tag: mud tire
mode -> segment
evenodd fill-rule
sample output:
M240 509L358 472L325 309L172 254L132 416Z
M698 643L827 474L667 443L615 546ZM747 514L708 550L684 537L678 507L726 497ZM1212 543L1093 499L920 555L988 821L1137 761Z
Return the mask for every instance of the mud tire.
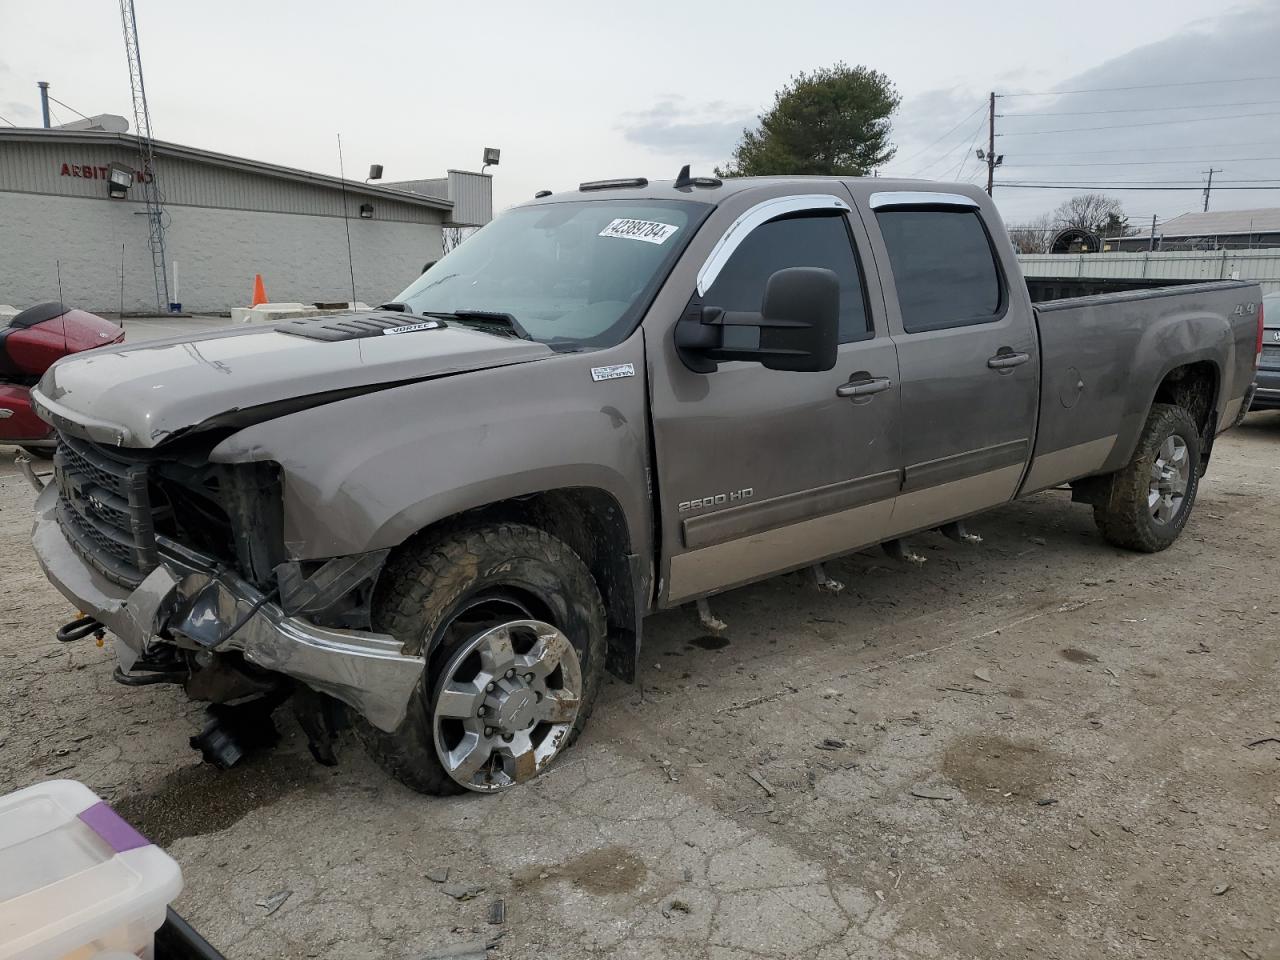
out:
M1113 545L1132 550L1149 553L1164 550L1178 538L1192 511L1198 489L1201 440L1199 429L1189 413L1183 408L1167 404L1154 404L1142 432L1133 457L1125 467L1113 474L1094 506L1095 521L1104 538ZM1180 508L1170 521L1157 524L1148 506L1152 467L1164 443L1175 434L1184 440L1190 466L1186 488Z
M533 615L557 626L572 642L580 660L583 691L578 715L561 753L574 743L589 718L602 681L606 647L606 617L598 587L582 559L563 542L541 530L521 524L500 523L453 530L428 540L410 543L392 556L380 578L373 602L372 626L403 641L406 654L426 651L427 667L412 698L405 718L395 732L382 731L360 718L355 728L371 757L395 778L416 791L439 796L465 792L446 772L436 754L433 732L433 709L438 676L462 639L446 636L456 613L479 595L511 595L528 608Z

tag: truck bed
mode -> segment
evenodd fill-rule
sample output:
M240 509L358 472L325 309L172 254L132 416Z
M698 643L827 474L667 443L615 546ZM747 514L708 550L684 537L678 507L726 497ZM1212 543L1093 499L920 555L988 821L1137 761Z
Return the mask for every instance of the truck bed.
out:
M1041 360L1040 413L1033 461L1022 491L1026 493L1091 474L1113 471L1128 462L1160 385L1170 371L1197 363L1211 365L1218 386L1214 397L1202 398L1215 418L1209 437L1231 424L1252 376L1257 331L1256 308L1262 297L1256 282L1214 281L1171 285L1042 301L1035 305ZM1223 344L1210 361L1204 358L1204 344Z
M1023 277L1033 304L1039 304L1050 301L1071 299L1102 294L1139 291L1206 283L1196 279L1152 279L1065 277Z

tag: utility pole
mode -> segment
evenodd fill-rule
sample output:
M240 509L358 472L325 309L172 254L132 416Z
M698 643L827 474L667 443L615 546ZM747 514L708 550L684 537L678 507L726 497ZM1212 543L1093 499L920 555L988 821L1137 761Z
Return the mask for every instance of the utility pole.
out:
M996 164L995 147L995 105L996 95L992 90L989 100L989 132L988 149L986 158L988 171L987 182L987 192L989 196L993 196L994 172Z
M51 126L49 104L49 94L48 96L49 83L45 81L39 81L38 86L40 90L40 94L43 123L43 127L48 130Z
M1157 216L1153 213L1152 219L1149 248L1149 251L1155 251L1157 219Z
M1207 171L1201 171L1208 174L1208 180L1204 192L1204 202L1203 209L1206 213L1209 208L1211 188L1212 188L1212 181L1214 173L1224 171L1220 168L1217 169L1211 168Z

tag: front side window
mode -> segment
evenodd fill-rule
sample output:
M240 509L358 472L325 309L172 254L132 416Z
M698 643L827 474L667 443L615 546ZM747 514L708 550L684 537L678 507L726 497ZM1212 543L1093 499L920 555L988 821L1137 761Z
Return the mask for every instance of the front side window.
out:
M843 216L802 214L773 220L759 226L744 239L722 268L703 299L706 304L732 311L760 311L767 279L776 271L792 267L818 267L832 270L840 280L840 343L869 338L873 334L867 312L860 270ZM726 344L759 332L746 328L725 328ZM746 343L734 342L734 347L751 346Z
M396 299L418 315L456 315L457 322L492 326L492 315L507 314L530 338L563 349L610 346L622 342L632 330L710 206L692 201L638 200L582 200L518 207L498 217L429 268Z
M1003 302L1001 279L989 237L977 213L971 210L891 209L877 212L877 221L887 249L905 330L908 334L995 321L1000 316Z

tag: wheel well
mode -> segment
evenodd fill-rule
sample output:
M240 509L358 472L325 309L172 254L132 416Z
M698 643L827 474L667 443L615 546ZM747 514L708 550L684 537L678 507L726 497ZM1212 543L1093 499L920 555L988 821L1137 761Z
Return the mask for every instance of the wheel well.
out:
M441 521L421 531L411 539L417 540L445 528L489 522L518 522L539 528L566 543L586 564L598 586L606 609L608 631L607 670L627 682L634 680L640 635L641 612L636 584L637 559L633 555L629 529L622 508L613 496L597 488L577 487L546 491L489 504Z
M1211 362L1203 361L1177 367L1167 373L1157 388L1154 402L1181 406L1189 412L1203 435L1208 428L1210 415L1213 411L1217 392L1217 370Z
M1209 461L1215 432L1216 404L1218 389L1218 372L1215 366L1206 360L1177 367L1167 373L1157 388L1154 402L1177 405L1188 411L1199 429L1201 438L1201 458L1200 471L1202 475Z

